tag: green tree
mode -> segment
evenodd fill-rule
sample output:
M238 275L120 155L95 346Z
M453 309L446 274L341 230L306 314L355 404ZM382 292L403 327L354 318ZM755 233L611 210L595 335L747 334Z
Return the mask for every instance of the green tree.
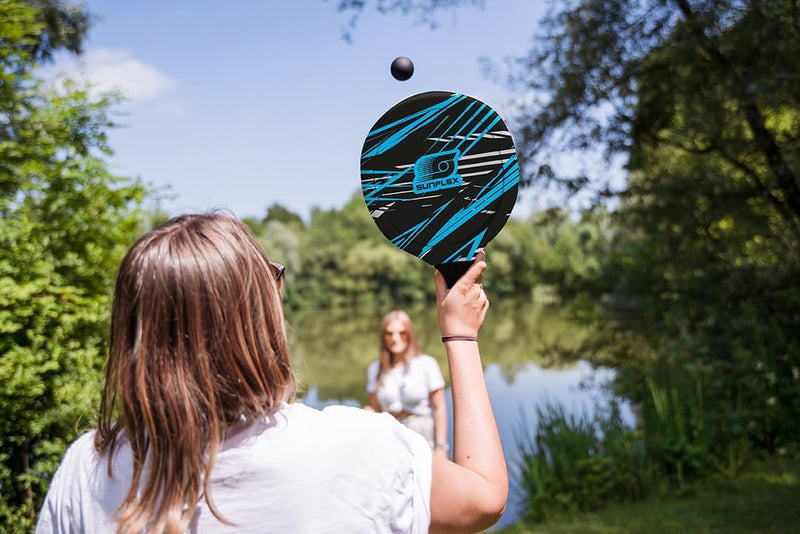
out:
M299 233L306 228L300 216L284 206L278 203L274 203L269 207L267 209L267 213L263 220L264 223L273 222L279 222Z
M569 298L583 292L594 293L602 292L609 283L604 278L604 264L610 253L612 231L609 226L610 218L605 209L586 210L576 221L566 209L552 209L534 213L526 220L510 219L500 234L487 246L491 267L487 272L485 285L491 294L528 298L536 288L554 289L561 296Z
M47 60L57 48L79 51L88 19L84 11L63 2L24 2L0 0L0 147L0 414L0 523L13 532L29 532L51 477L67 444L91 422L100 390L112 283L120 258L141 228L135 208L145 193L139 184L110 175L102 158L110 152L105 135L112 123L108 114L113 98L91 99L85 90L69 85L59 94L47 90L36 76L36 60Z
M418 22L426 25L433 29L438 26L437 12L463 5L469 5L481 7L485 4L485 0L374 0L370 1L364 0L333 0L340 12L349 13L350 17L346 26L343 30L343 38L349 42L353 40L353 32L356 27L362 11L369 6L374 7L378 12L385 13L396 11L415 16Z
M565 141L568 149L580 150L600 144L611 154L623 154L633 168L638 164L632 152L640 143L651 142L674 146L692 155L713 153L741 169L752 186L754 195L764 195L793 227L800 223L800 184L797 171L797 145L781 131L795 127L774 120L776 111L797 109L800 48L794 2L753 2L722 0L708 2L672 1L608 2L585 0L576 3L558 4L543 23L539 45L518 62L517 79L521 88L547 93L548 100L528 109L522 116L522 149L530 161L545 167L549 164L534 153L548 154L547 147ZM561 177L566 185L581 186L583 177ZM547 172L530 175L560 178Z
M750 197L752 186L741 171L713 153L701 158L669 146L658 145L641 151L642 168L631 174L631 185L616 216L619 224L630 229L621 242L612 268L618 270L617 296L633 305L639 312L628 318L627 327L634 326L649 338L660 340L663 354L672 364L673 373L699 373L706 407L721 415L707 423L716 430L718 446L736 442L746 434L755 445L772 450L800 439L795 423L800 417L800 397L797 392L800 345L800 291L796 282L800 277L800 255L789 226L764 197L756 197L741 205L741 199ZM631 380L629 390L644 382ZM707 380L708 376L723 376L724 380Z
M616 273L616 298L638 311L626 317L623 329L637 328L658 349L656 361L624 366L619 380L626 393L643 404L643 413L659 413L659 391L669 391L670 399L692 399L692 427L683 429L680 436L664 427L672 418L645 417L646 436L663 435L664 439L648 448L669 468L690 462L699 473L741 461L742 440L771 451L798 441L800 406L795 369L800 368L800 226L800 95L796 83L800 77L800 34L794 2L676 2L613 3L584 1L552 15L546 22L552 45L528 58L531 64L541 62L537 75L550 74L538 87L550 89L553 100L531 118L526 147L536 147L553 140L552 129L572 127L572 149L602 143L610 153L625 154L629 174L614 217L618 230L617 251L607 270ZM682 382L667 379L671 373L688 377ZM630 362L631 351L622 351L623 361Z
M279 223L299 236L305 229L304 222L300 216L281 204L276 202L269 206L264 217L260 219L252 216L243 218L243 221L255 235L263 235L266 227L269 223Z
M608 215L602 208L585 211L578 220L574 220L567 209L552 209L534 214L529 221L534 235L532 246L535 259L535 267L544 283L555 286L564 296L572 296L585 291L596 293L601 292L603 288L602 278L603 264L609 253L611 231L608 227Z
M511 87L532 97L513 122L527 182L536 187L560 186L568 193L595 191L598 204L612 197L620 202L613 215L612 252L598 267L591 254L578 254L581 239L567 225L546 243L561 251L542 265L562 287L576 282L556 277L571 272L580 280L598 279L597 289L614 292L606 300L636 311L610 326L625 340L636 330L647 341L636 349L655 353L653 362L630 366L633 345L617 352L616 362L628 363L620 379L627 393L640 402L657 402L645 384L676 399L695 399L707 416L694 430L711 436L708 450L720 457L745 434L753 445L772 450L797 442L800 416L800 288L800 53L800 12L794 0L760 2L744 0L581 0L555 2L537 31L529 54L510 62ZM614 184L606 168L563 170L553 164L555 154L603 151L609 161L622 161L628 174L626 183ZM435 1L346 2L356 10L370 5L390 11L431 10ZM672 372L691 377L683 382L657 381ZM672 391L687 384L698 391ZM440 5L470 4L458 0Z
M295 307L302 305L298 296L298 283L301 279L303 263L300 254L300 244L301 234L297 234L297 229L275 220L261 223L260 232L256 234L259 242L267 253L270 259L282 263L285 267L285 273L284 306Z
M798 176L797 109L800 55L800 28L795 1L750 2L743 0L692 1L688 0L654 0L626 1L582 0L575 2L554 2L535 36L534 46L526 56L514 60L511 74L513 87L540 96L519 115L519 148L530 164L526 177L534 181L558 180L575 190L587 185L590 177L595 188L602 176L558 176L549 161L555 145L558 151L586 149L600 144L612 154L629 155L633 145L646 139L672 145L693 154L714 153L742 170L758 195L763 195L795 228L800 222L800 180ZM341 0L340 8L357 12L372 4L382 12L422 13L430 18L436 10L461 5L482 5L468 0L389 0L357 1ZM680 128L663 129L682 116Z
M484 286L488 294L516 298L523 300L530 297L534 288L543 283L541 272L536 269L538 258L535 248L536 236L531 225L511 217L501 232L487 245L486 250L490 265L484 276Z
M301 273L297 282L297 302L304 306L376 305L385 306L401 306L432 297L433 285L430 280L433 272L426 264L395 248L376 228L365 206L360 192L355 192L349 201L340 209L323 210L317 209L312 212L310 223L300 240Z
M691 4L675 1L670 34L639 61L635 102L630 107L629 181L616 216L623 235L615 268L619 273L617 293L637 305L640 311L627 322L661 344L661 359L653 365L655 379L666 374L664 368L691 376L706 411L716 415L703 422L703 432L711 432L710 451L718 457L730 457L730 444L738 445L745 436L751 444L772 451L800 440L795 422L800 418L800 396L797 392L800 345L800 211L800 93L795 82L800 78L800 28L792 2ZM624 379L628 390L648 404L654 400L639 378Z
M560 175L552 162L552 154L603 147L609 156L621 155L636 167L635 148L645 141L674 146L694 156L713 153L741 171L751 185L752 196L764 197L795 232L800 226L800 178L798 174L797 111L800 55L800 29L795 1L783 0L773 2L662 0L627 1L582 0L575 2L555 2L541 24L529 54L513 60L510 75L513 89L530 93L535 99L514 118L519 125L518 147L527 163L525 178L534 183L558 182L574 192L589 186L609 194L613 186L601 175ZM433 16L436 10L483 3L466 0L387 0L359 1L341 0L338 7L357 13L371 5L380 11Z

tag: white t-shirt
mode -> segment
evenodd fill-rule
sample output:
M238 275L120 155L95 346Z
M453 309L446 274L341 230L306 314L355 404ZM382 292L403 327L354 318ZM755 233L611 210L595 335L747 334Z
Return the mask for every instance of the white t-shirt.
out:
M377 377L379 370L380 362L376 360L369 365L367 391L371 393L377 393L377 398L383 410L396 413L403 410L416 415L429 415L433 412L430 403L430 394L434 391L445 387L445 383L438 362L432 357L428 355L419 355L410 359L407 365L398 365L384 374L381 387L377 386Z
M375 414L357 408L338 406L317 410L298 403L285 404L270 417L249 425L228 438L216 458L212 473L212 499L223 516L237 527L227 526L217 520L200 499L190 532L211 533L227 532L290 533L427 533L429 524L432 465L431 450L423 438L399 423L388 414ZM112 480L107 474L107 457L100 457L93 447L94 430L79 438L69 447L53 479L38 520L36 533L65 532L116 532L116 523L110 518L128 490L132 472L132 457L127 441L123 440L114 455Z

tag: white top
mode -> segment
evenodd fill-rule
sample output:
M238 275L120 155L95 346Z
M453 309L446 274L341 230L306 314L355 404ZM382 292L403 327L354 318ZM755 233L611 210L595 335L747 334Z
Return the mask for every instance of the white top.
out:
M369 365L367 391L371 393L377 393L377 398L383 410L396 413L404 410L414 415L429 415L433 412L430 403L430 394L439 389L444 388L445 384L438 362L432 357L428 355L419 355L410 359L407 365L398 365L384 374L381 387L377 386L377 377L379 370L380 362L376 360Z
M227 439L217 457L212 473L212 499L223 516L238 526L230 527L218 521L200 499L189 531L205 533L235 532L314 533L318 532L367 533L427 533L430 519L430 498L432 459L430 447L421 436L405 427L388 414L375 414L357 408L338 406L317 410L298 403L285 404L270 417L249 425ZM129 444L123 440L114 455L113 479L107 476L107 457L100 457L93 447L94 430L77 439L68 449L53 479L39 517L36 533L63 532L116 532L116 523L109 518L128 491L132 472L132 460Z

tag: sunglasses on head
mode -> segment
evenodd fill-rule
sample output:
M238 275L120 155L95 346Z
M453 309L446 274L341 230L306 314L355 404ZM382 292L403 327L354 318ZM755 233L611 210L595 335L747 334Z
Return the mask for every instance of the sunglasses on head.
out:
M276 282L280 282L284 276L285 268L284 264L269 260L269 264Z

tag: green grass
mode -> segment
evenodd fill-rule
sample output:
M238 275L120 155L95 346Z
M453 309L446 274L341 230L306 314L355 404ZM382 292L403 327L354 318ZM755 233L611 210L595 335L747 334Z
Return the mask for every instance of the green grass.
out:
M631 533L690 534L787 533L800 532L800 458L774 458L744 470L731 478L718 476L689 487L685 495L654 498L644 502L626 505L613 505L597 512L581 514L573 518L541 524L528 524L521 522L493 532L504 534L537 534L544 533L567 534L614 534Z

